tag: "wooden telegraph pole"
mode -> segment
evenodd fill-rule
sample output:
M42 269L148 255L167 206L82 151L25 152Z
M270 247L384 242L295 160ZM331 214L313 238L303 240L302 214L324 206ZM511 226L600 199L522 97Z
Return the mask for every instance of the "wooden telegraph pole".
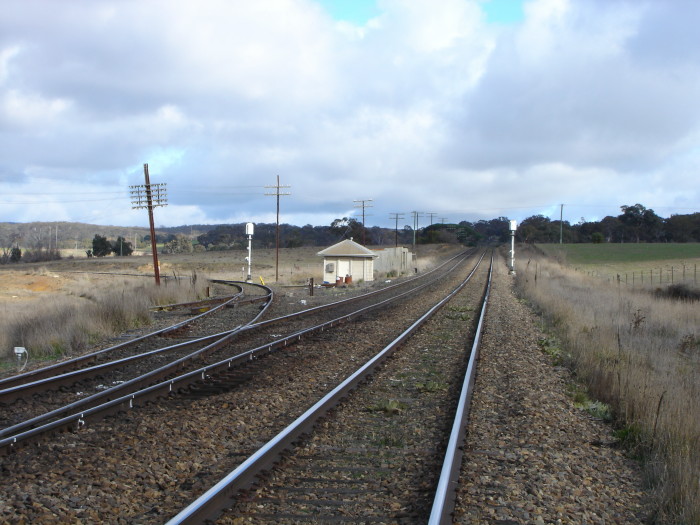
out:
M273 186L265 186L265 188L270 188L275 189L275 193L265 193L265 195L272 196L276 196L277 209L276 222L276 254L275 277L275 282L279 281L278 280L279 268L279 226L280 204L280 196L287 196L292 194L290 193L282 193L279 191L283 188L288 188L292 187L288 185L280 186L279 174L277 177L277 184Z
M393 212L389 215L393 215L389 218L395 220L395 247L398 247L398 223L399 219L403 219L404 215L401 213L395 212Z
M360 203L353 206L357 208L362 208L362 245L366 245L365 228L365 209L373 206L370 204L366 204L373 201L373 199L360 199L352 201L355 203Z
M147 208L149 217L151 242L153 258L155 282L160 286L160 279L155 230L154 225L153 208L159 206L167 206L166 187L166 183L151 184L148 169L148 164L144 164L145 185L136 185L130 186L132 199L132 209L138 209Z

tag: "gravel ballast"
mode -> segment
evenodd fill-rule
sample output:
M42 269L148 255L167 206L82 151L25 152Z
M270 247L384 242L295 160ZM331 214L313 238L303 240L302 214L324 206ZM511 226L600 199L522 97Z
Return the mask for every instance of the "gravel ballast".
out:
M532 311L517 298L513 291L513 278L502 261L496 267L477 375L455 513L455 523L467 524L488 523L514 524L547 523L579 524L584 523L645 523L650 513L639 466L615 446L611 427L577 408L566 394L566 385L573 380L567 370L552 366L537 341L544 336Z

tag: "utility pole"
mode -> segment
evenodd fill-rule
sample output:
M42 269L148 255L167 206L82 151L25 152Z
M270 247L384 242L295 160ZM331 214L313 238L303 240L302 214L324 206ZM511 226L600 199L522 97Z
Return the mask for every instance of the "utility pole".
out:
M443 217L441 218L440 219L441 224L445 224L445 220L446 222L447 218Z
M560 207L560 244L562 244L563 240L563 208L564 204L561 204Z
M265 188L270 188L275 189L275 193L265 193L265 195L272 196L276 196L276 207L277 211L276 218L276 254L275 277L275 282L279 281L278 280L279 256L279 225L280 203L280 196L287 196L292 194L290 193L283 193L279 191L283 188L289 188L292 186L286 185L280 185L279 174L277 177L277 184L273 186L265 186Z
M363 200L354 200L353 203L361 203L353 206L357 208L362 208L362 224L363 228L362 233L362 244L364 245L366 244L365 233L365 208L372 207L372 205L365 203L372 202L372 199L367 199Z
M152 252L153 256L155 283L160 286L160 278L153 213L153 207L167 206L166 183L151 184L148 169L148 164L144 164L145 185L134 185L130 186L131 190L132 204L132 209L140 209L145 208L148 210L150 229Z
M392 216L389 218L395 220L395 247L398 247L398 223L399 219L403 219L405 214L396 212L392 212L390 215Z
M437 215L437 213L431 212L427 212L427 216L428 214L430 217L430 224L432 227L433 223L433 217Z
M411 213L413 216L413 246L414 258L416 255L416 232L418 228L418 221L419 217L423 216L423 212L413 211Z

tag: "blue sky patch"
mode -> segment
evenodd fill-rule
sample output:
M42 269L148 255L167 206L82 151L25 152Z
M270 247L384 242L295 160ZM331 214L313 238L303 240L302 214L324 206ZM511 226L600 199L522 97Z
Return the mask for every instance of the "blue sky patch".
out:
M380 11L376 4L376 0L315 0L336 20L340 20L349 22L359 26L365 25L367 21L379 15Z
M520 22L524 20L523 0L486 0L481 3L481 7L485 13L488 22L493 23L507 24Z

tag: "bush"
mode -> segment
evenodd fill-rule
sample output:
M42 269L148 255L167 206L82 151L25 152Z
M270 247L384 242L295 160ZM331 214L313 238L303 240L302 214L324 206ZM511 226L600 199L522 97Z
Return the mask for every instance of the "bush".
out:
M591 235L591 242L596 244L600 244L604 242L604 238L605 239L603 234L599 232L596 232Z
M106 239L108 238L96 234L93 239L92 244L93 248L92 250L93 256L98 257L103 257L109 255L113 250L111 243Z
M35 250L26 250L22 255L22 260L29 263L36 262L43 262L55 260L60 260L61 258L60 252L56 249L42 249L40 248Z
M132 255L133 251L132 244L128 242L120 235L112 246L112 252L117 256L128 256Z
M657 288L653 295L662 298L667 298L693 302L700 300L700 290L691 288L691 287L685 284L672 284L665 289Z

